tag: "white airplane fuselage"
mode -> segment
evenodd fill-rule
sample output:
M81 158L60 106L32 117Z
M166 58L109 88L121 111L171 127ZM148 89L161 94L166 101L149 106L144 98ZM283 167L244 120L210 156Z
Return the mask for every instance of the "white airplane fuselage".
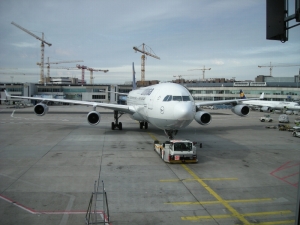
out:
M140 121L145 121L160 129L167 130L177 130L183 128L187 126L193 121L196 111L195 103L191 95L188 90L184 87L180 85L171 83L162 83L159 84L131 91L127 98L127 105L135 108L136 113L130 116L132 119Z
M266 107L270 109L285 109L296 110L300 110L300 107L298 103L293 102L275 101L269 101L255 100L251 100L249 101L245 101L244 104L251 105L255 106Z

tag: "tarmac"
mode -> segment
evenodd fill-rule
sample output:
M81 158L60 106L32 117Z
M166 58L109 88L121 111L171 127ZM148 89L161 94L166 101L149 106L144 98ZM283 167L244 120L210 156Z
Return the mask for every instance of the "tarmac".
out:
M85 217L91 195L94 190L95 181L104 182L109 210L109 220L111 225L164 224L180 225L203 224L213 225L252 224L268 225L273 224L295 224L300 158L300 138L293 137L291 132L265 128L266 125L278 125L278 114L271 115L275 120L271 123L263 123L258 120L264 113L253 111L246 117L240 117L227 110L206 110L212 113L212 123L203 127L195 121L188 127L178 132L176 139L188 139L197 142L198 164L166 164L153 149L153 140L158 139L161 143L168 140L163 131L156 128L149 124L148 130L140 130L138 122L132 120L125 114L119 119L123 124L123 130L111 130L112 111L96 108L101 114L101 122L96 126L89 125L86 120L86 115L93 107L79 106L50 106L48 114L42 117L34 115L32 107L17 109L0 105L0 224L45 225L81 225L86 223ZM290 115L290 125L294 126L293 122L295 117Z

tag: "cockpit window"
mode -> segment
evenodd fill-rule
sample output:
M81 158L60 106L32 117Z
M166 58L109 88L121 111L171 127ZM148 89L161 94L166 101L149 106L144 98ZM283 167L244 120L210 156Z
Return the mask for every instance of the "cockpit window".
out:
M173 96L173 101L182 101L182 96Z
M142 95L150 95L154 89L152 88L148 88L144 90L141 94Z
M191 101L190 97L188 96L176 96L168 95L162 100L165 101L173 101L171 100L176 101Z
M172 100L172 96L171 95L167 95L163 100L164 101L171 101Z
M190 101L190 97L188 96L182 96L183 101Z

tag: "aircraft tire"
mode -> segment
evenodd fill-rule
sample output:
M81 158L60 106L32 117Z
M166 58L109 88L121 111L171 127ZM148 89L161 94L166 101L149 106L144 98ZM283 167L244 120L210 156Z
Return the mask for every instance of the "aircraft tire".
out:
M115 129L115 125L113 121L111 124L111 129L114 130Z
M119 130L122 130L122 123L120 121L119 123L118 127L119 125Z
M144 125L145 129L148 129L148 122L145 122Z
M144 123L142 122L140 122L140 129L143 129Z

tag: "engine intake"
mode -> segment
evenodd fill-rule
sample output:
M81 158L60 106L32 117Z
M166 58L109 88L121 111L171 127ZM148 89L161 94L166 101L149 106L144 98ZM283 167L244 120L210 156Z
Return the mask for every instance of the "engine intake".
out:
M246 116L248 115L250 110L248 106L244 105L237 105L230 110L237 115L242 116Z
M99 112L95 111L90 111L92 112L89 112L87 116L87 120L90 125L97 125L100 121L101 120L101 116Z
M49 109L47 105L42 103L38 103L40 104L35 105L34 109L34 113L38 116L43 116L48 113L48 109Z
M211 120L211 115L207 112L203 111L199 111L195 114L194 118L199 124L203 125L207 125L209 124Z

